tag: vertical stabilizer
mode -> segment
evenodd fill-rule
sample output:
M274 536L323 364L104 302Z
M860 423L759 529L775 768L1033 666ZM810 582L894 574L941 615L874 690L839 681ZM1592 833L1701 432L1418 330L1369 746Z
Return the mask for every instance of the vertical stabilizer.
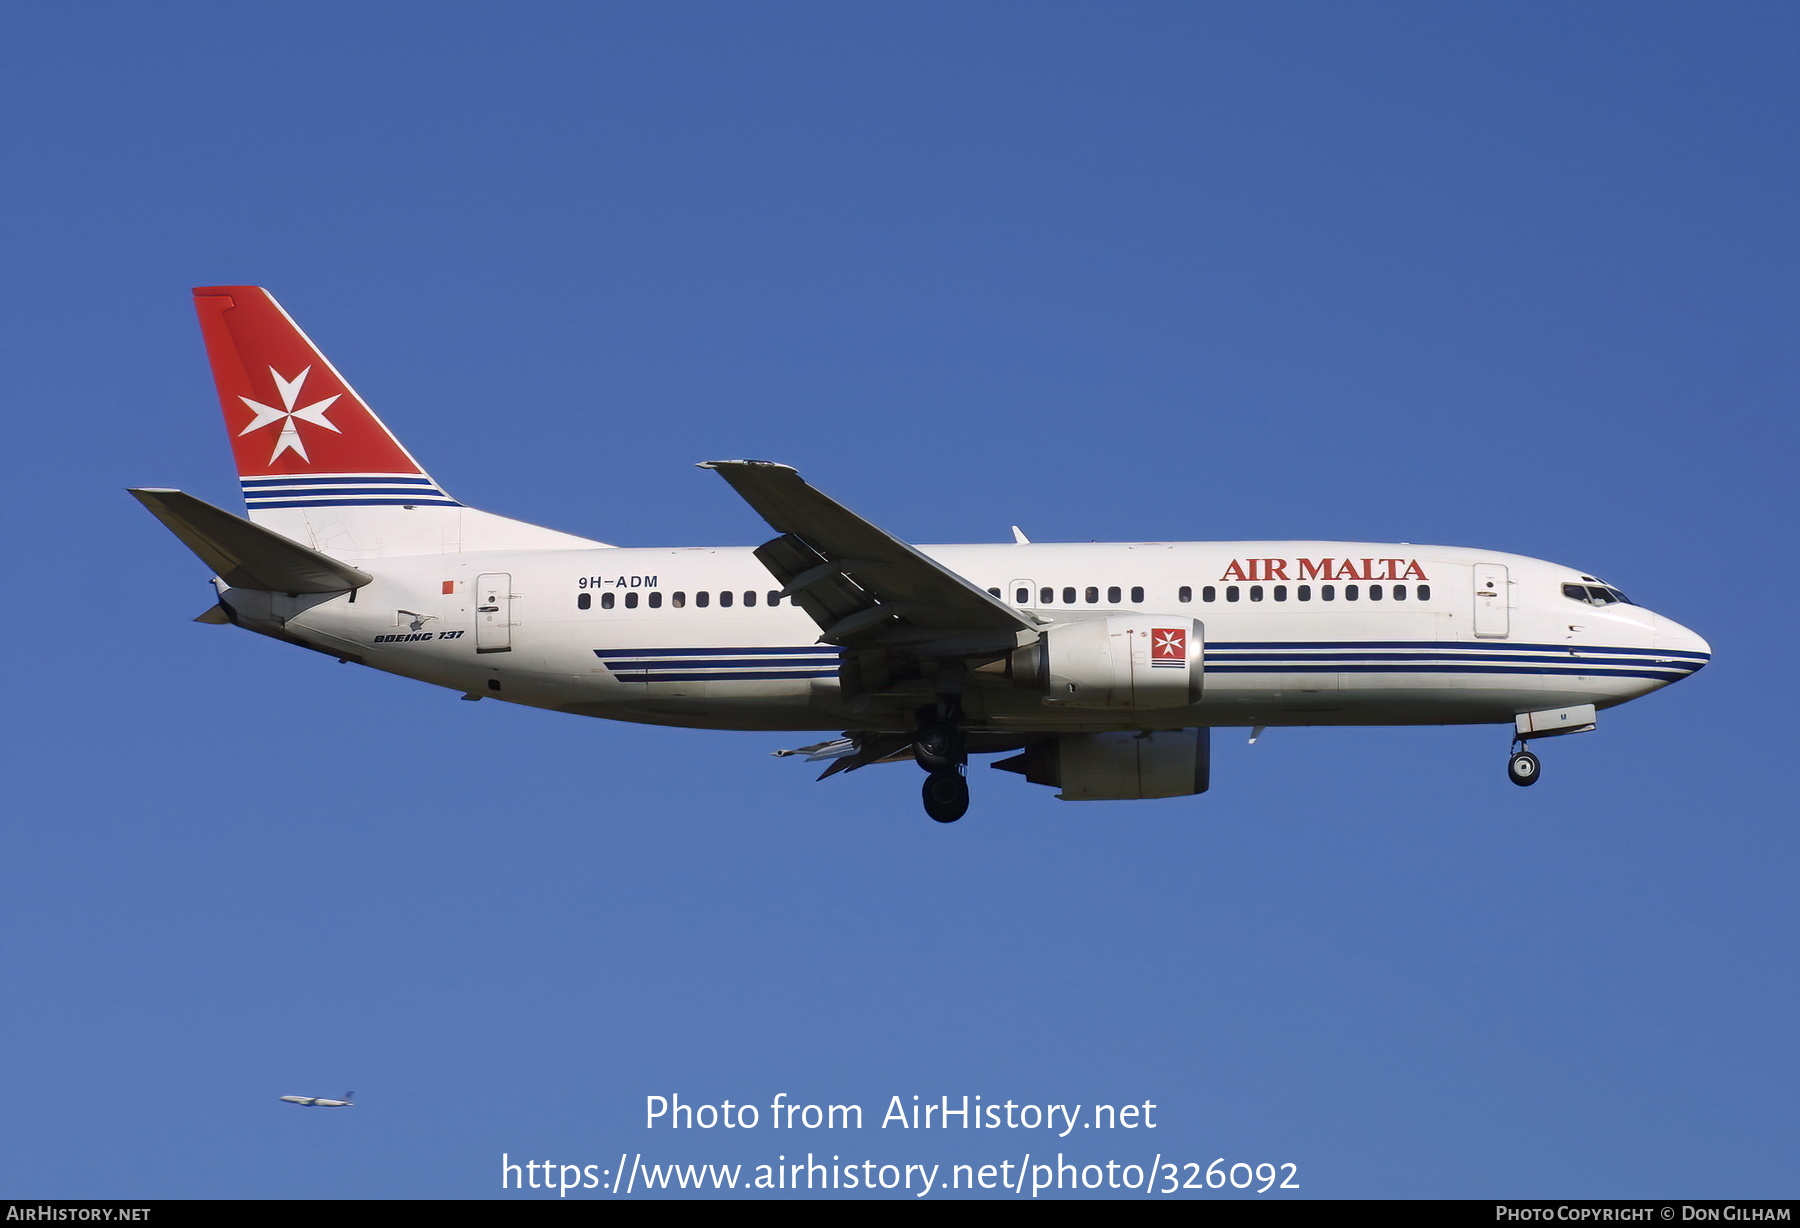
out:
M502 549L584 548L604 544L466 508L438 485L265 289L251 285L195 288L195 303L251 521L342 558Z

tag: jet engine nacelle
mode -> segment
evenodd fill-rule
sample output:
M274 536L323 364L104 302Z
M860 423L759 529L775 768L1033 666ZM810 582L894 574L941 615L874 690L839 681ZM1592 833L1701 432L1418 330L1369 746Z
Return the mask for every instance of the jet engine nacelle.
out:
M1060 800L1132 800L1186 796L1205 792L1209 785L1210 759L1210 728L1175 730L1054 735L1031 744L1023 754L993 764L998 768L1023 774L1030 783L1060 787Z
M1147 615L1121 615L1050 627L1040 634L1038 642L1012 653L1011 672L1015 685L1040 692L1044 704L1085 708L1170 709L1197 703L1202 693L1204 656L1202 623L1190 618Z

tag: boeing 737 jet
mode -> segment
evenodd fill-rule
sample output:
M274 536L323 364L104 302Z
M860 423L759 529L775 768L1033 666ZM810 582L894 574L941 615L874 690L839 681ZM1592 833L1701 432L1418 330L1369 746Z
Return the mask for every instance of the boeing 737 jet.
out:
M353 1098L353 1092L347 1092L342 1100L317 1097L293 1096L284 1096L278 1098L282 1101L312 1107L354 1107Z
M970 755L1006 755L992 764L1072 800L1175 798L1207 790L1212 727L1503 724L1511 736L1508 776L1521 786L1538 780L1537 739L1594 729L1597 713L1692 675L1710 660L1707 642L1590 573L1533 558L1469 548L1333 541L1029 543L912 546L823 494L786 465L756 460L707 461L775 534L759 547L619 547L466 507L428 474L267 292L255 286L197 288L193 295L247 506L247 519L169 488L131 492L213 571L217 602L198 621L231 624L300 647L482 698L628 722L729 730L830 731L838 736L785 753L828 762L823 775L909 759L924 769L924 809L946 824L966 813Z

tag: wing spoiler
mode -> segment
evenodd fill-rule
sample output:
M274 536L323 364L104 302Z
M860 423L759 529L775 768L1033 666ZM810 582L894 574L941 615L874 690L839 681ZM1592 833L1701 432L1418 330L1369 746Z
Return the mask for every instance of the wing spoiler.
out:
M128 491L231 587L293 594L342 592L359 588L372 582L372 575L178 490L134 487Z

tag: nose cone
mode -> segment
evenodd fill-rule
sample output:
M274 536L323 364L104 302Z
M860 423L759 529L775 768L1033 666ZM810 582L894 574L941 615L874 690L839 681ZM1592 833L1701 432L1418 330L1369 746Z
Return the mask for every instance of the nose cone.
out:
M1654 641L1657 649L1692 662L1695 671L1707 663L1711 655L1710 646L1701 636L1668 618L1656 614L1654 618Z

